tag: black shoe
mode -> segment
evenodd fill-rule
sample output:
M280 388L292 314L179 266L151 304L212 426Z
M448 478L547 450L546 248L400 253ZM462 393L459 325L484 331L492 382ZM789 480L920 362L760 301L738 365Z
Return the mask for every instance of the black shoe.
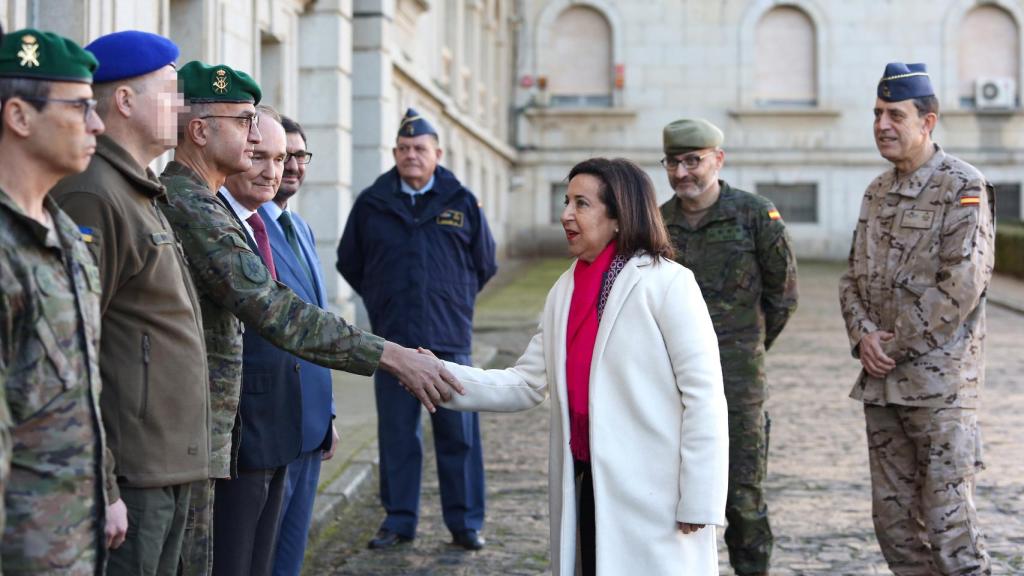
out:
M401 535L395 532L382 528L377 533L375 537L368 544L368 549L383 549L392 547L404 543L411 542L413 538Z
M480 536L476 530L469 529L453 535L453 544L472 551L479 550L484 547L486 542L484 538Z

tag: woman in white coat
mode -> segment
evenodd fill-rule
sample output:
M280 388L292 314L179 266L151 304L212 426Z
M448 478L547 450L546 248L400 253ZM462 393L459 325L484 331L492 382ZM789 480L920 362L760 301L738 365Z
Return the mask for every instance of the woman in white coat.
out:
M714 525L723 525L726 495L728 446L727 415L716 337L702 296L691 272L671 260L672 250L649 177L632 162L597 158L580 163L570 171L566 205L561 219L571 254L578 257L549 292L539 331L514 367L504 370L485 370L445 363L467 391L443 406L459 410L516 411L532 408L551 395L549 495L553 575L562 576L577 574L700 576L719 573Z

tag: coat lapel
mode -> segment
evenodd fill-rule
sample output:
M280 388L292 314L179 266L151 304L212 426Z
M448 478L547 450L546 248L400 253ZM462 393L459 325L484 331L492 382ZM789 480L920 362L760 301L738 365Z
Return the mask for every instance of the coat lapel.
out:
M602 314L595 343L591 368L591 386L595 381L594 367L599 365L609 338L610 333L625 302L632 290L641 279L640 265L653 265L650 257L635 257L629 259L615 280L609 295Z
M559 282L557 296L554 300L552 341L547 345L552 352L555 370L554 378L555 382L555 392L559 405L566 414L567 398L565 367L567 355L566 343L569 311L574 285L574 271L576 264L575 260ZM567 416L563 423L563 428L568 432Z

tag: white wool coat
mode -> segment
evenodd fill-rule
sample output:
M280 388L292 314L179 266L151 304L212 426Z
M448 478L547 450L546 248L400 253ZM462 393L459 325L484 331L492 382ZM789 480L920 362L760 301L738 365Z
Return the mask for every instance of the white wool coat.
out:
M595 504L597 572L600 576L637 575L701 576L719 573L715 525L723 525L728 473L728 426L717 340L705 303L691 272L675 262L640 256L630 259L616 279L603 312L594 348L589 389L590 441ZM479 411L517 411L532 408L551 395L549 489L552 571L555 576L574 575L576 540L576 503L573 460L569 447L569 423L566 378L566 329L573 286L574 263L549 292L538 332L514 367L503 370L486 370L446 363L467 391L444 406L452 409ZM685 536L678 529L677 522L708 524L705 528Z

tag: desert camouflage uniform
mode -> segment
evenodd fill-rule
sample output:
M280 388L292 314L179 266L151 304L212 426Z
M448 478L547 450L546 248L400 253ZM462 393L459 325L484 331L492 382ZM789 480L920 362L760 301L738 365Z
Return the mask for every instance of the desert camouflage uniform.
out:
M13 446L8 452L7 437L2 441L11 466L4 493L6 520L2 544L2 567L6 574L100 574L104 548L103 529L106 505L103 488L103 435L99 407L100 383L98 359L100 320L98 296L101 290L100 277L76 225L47 197L44 206L55 224L52 231L27 216L7 194L0 190L0 376L7 402L0 404L0 424L10 428Z
M865 194L849 257L849 269L840 282L840 299L854 357L863 336L878 330L893 332L895 337L881 346L897 365L885 378L873 378L862 370L850 396L864 402L873 492L873 514L876 534L889 565L896 574L988 574L989 560L977 525L973 500L974 475L983 468L976 412L984 371L983 342L985 334L984 300L994 261L994 209L991 187L977 169L935 147L934 156L914 173L899 179L893 169L874 179Z
M210 374L211 444L211 476L215 478L236 477L237 452L242 431L238 413L242 366L242 322L259 328L260 334L279 347L317 364L358 374L371 375L376 368L383 349L384 339L361 331L340 318L304 301L283 285L273 280L260 257L251 250L235 218L194 171L180 163L170 162L160 178L167 189L169 205L162 206L183 247L199 293ZM188 574L204 574L212 560L212 498L208 481L193 485L192 503L182 556Z
M767 395L767 381L764 368L765 354L797 307L796 261L783 223L769 199L733 188L721 180L720 197L694 228L688 224L677 197L662 205L661 212L677 252L676 260L694 273L708 307L718 337L729 416L730 440L730 464L726 539L732 565L741 574L767 572L773 540L762 486L767 465L769 419L763 405Z

